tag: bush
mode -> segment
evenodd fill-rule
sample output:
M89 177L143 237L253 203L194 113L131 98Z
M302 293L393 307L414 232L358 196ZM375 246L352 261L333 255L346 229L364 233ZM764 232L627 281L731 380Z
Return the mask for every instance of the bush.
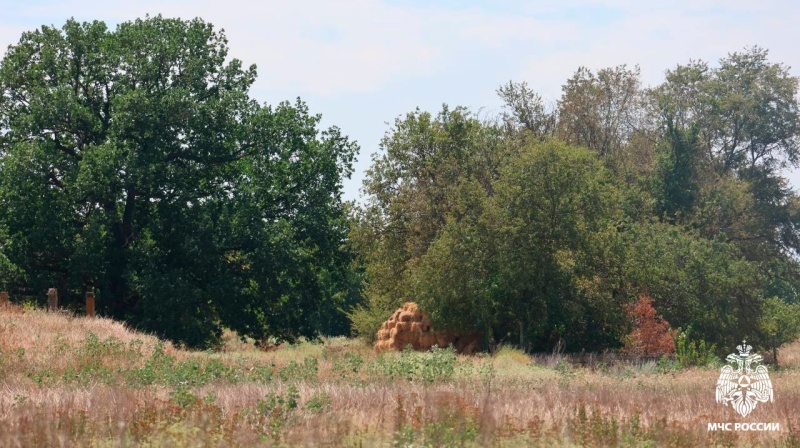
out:
M304 359L302 364L292 361L278 371L278 375L281 380L285 382L290 381L312 381L317 379L318 367L318 362L316 358L309 356Z
M233 384L243 381L254 381L260 383L267 383L271 381L274 375L274 367L261 364L247 366L241 363L234 365L228 365L216 359L210 358L198 358L177 362L175 358L165 353L163 343L159 343L152 354L141 367L133 368L125 372L127 384L138 387L156 384L174 386L201 387L210 383L224 381ZM293 368L296 373L301 379L307 377L312 367L294 364ZM291 374L291 369L284 373L288 378ZM314 361L314 378L316 375L316 366Z
M628 310L628 315L634 327L633 331L625 338L625 346L623 350L626 354L634 356L661 356L673 353L675 349L674 332L670 331L669 323L660 317L653 305L654 300L646 294L642 294L634 305L630 306Z
M332 406L332 401L331 396L324 392L318 392L311 397L305 404L305 409L312 413L320 413L328 409Z
M392 314L394 309L387 310L373 301L370 305L366 306L361 305L353 309L348 315L351 322L351 329L354 335L362 339L368 344L374 344L377 337L377 333L381 326Z
M296 386L292 385L287 388L286 394L282 395L271 393L263 400L259 400L256 407L257 414L264 419L269 432L266 434L277 444L279 444L283 430L293 415L298 406L299 398L299 393Z
M421 353L408 349L400 353L386 353L379 356L373 363L368 366L368 372L372 375L386 380L404 379L411 381L430 383L449 380L454 376L457 358L454 350L449 347L444 349L434 346L430 351Z
M675 352L676 360L682 367L695 366L710 366L718 364L719 360L715 353L717 348L715 344L708 344L702 339L698 341L691 339L691 325L684 332L679 328L676 334L675 341Z
M793 341L800 335L800 304L796 304L788 303L777 297L772 297L765 300L762 308L763 312L760 323L761 330L768 339L761 345L770 347L773 353L773 361L777 367L778 362L777 357L777 348L783 344Z
M348 352L344 354L343 358L334 361L332 370L337 373L339 377L343 379L352 374L357 374L363 365L364 363L364 358L360 355Z

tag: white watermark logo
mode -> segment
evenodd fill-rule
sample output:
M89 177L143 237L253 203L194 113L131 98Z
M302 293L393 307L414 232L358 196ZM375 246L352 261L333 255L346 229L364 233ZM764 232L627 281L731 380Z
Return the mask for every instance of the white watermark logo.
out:
M744 342L737 347L739 354L729 354L726 359L731 364L723 367L716 385L716 401L727 406L730 403L734 410L744 417L750 414L755 408L758 403L774 402L773 389L766 366L760 364L763 358L759 354L751 353L752 347Z
M733 423L727 422L729 423L707 423L707 431L772 431L776 432L780 431L780 423L766 423L762 422L754 423L739 422Z

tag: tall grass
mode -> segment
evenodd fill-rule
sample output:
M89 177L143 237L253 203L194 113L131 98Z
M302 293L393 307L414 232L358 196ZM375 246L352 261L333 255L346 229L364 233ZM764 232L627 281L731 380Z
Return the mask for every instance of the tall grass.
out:
M0 315L0 446L539 446L800 446L798 411L800 404L800 343L783 347L780 357L787 367L771 374L775 390L775 403L760 404L746 420L713 400L717 369L660 370L655 363L623 363L582 368L554 356L534 358L510 347L500 347L493 355L459 356L449 350L376 354L361 342L341 338L287 345L265 352L229 333L224 347L218 352L188 352L165 344L154 337L136 333L115 322L40 311ZM707 432L708 422L777 421L783 430L778 433Z

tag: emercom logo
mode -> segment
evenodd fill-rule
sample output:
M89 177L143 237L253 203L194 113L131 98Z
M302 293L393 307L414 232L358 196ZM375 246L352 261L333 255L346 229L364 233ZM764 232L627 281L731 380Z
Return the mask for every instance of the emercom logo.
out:
M708 431L771 431L780 432L780 423L749 423L743 422L745 423L736 422L738 423L708 423Z
M730 403L734 410L744 417L750 414L755 408L758 403L774 402L773 389L766 366L760 364L763 358L759 355L751 352L753 346L747 345L744 340L742 344L736 347L739 354L729 354L726 359L730 364L722 367L716 387L716 401L726 406Z

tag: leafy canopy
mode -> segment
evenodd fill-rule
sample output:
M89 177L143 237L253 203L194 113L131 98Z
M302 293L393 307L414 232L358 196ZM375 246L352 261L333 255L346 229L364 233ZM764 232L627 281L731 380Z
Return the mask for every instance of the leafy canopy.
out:
M652 298L653 309L673 325L692 329L692 335L724 351L744 338L764 345L781 309L774 301L795 302L800 283L800 196L790 189L780 169L797 165L800 131L798 81L784 65L769 62L767 51L755 46L722 58L716 68L697 60L668 71L662 85L642 89L638 67L619 66L594 72L582 67L564 85L556 107L549 107L528 84L511 82L497 89L506 106L496 119L481 121L466 108L444 108L436 115L418 110L399 118L387 134L365 181L366 205L354 213L352 239L364 268L366 304L351 315L355 331L368 335L403 301L419 301L437 328L466 333L478 331L497 343L519 342L524 348L586 350L619 346L635 327L624 311L644 294Z
M226 35L200 19L186 21L158 16L124 23L110 31L103 22L79 23L71 19L60 29L46 26L23 34L19 42L10 47L0 66L0 240L5 283L14 293L38 297L49 287L57 287L63 302L78 302L85 290L96 287L101 311L190 345L204 346L214 343L223 324L254 338L289 338L347 331L342 309L353 298L349 256L343 248L347 226L341 196L341 178L350 175L357 146L334 128L319 132L319 121L300 100L272 107L258 104L247 92L256 78L256 66L244 67L238 59L229 59Z

